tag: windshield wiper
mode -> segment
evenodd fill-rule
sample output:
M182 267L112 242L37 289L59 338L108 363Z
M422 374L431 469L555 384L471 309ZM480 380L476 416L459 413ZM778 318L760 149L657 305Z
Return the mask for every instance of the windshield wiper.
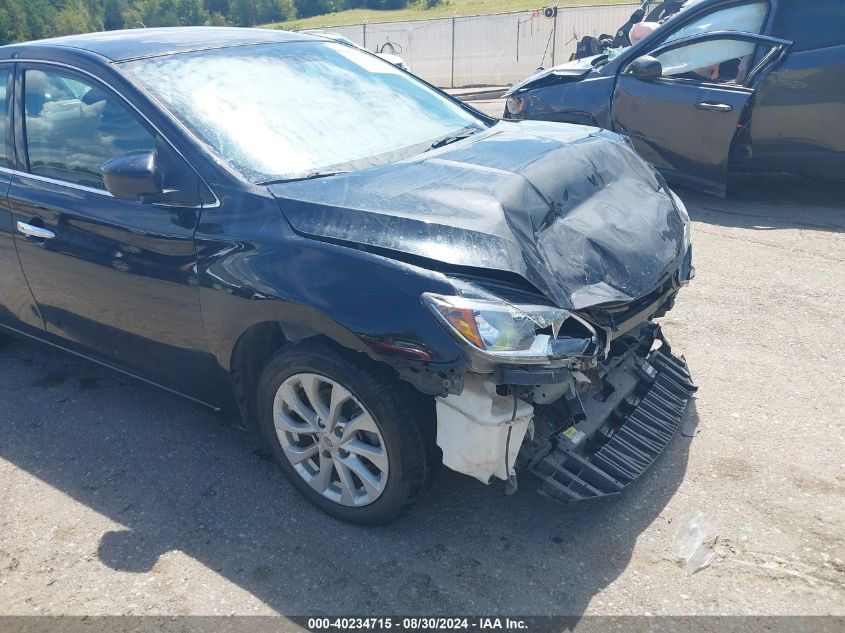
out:
M348 171L327 171L325 172L315 171L302 176L296 177L263 181L257 184L263 185L267 185L284 183L323 178L348 173Z
M466 138L478 132L483 131L479 128L474 126L467 126L455 132L440 138L436 140L431 144L429 149L436 149Z

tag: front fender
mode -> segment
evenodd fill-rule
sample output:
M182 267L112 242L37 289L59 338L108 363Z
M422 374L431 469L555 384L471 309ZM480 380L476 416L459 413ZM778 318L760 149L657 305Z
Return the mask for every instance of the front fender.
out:
M570 81L547 86L533 87L529 83L513 97L525 99L525 114L523 118L581 124L612 129L610 118L610 104L614 83L614 76L595 75L578 81Z
M220 374L228 379L233 351L240 337L252 327L264 323L278 323L285 338L292 339L321 335L346 348L366 353L377 360L391 364L406 378L421 376L418 386L430 385L423 370L411 372L411 366L433 366L451 367L462 363L465 355L458 343L435 320L420 301L423 292L451 293L455 290L443 274L352 248L302 237L292 231L276 207L274 211L280 220L269 226L265 221L252 238L227 239L208 234L197 234L199 291L208 346L219 366Z

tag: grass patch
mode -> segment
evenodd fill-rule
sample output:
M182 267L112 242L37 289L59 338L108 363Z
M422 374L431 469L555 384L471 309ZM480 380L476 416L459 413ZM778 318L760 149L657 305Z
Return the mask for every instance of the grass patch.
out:
M431 9L425 9L420 6L397 10L378 10L354 9L286 22L266 24L263 28L276 28L288 30L297 30L309 28L323 28L354 24L430 19L456 16L466 16L536 9L555 4L553 0L549 0L545 5L537 0L448 0L448 2ZM558 7L611 4L629 4L632 0L560 0Z

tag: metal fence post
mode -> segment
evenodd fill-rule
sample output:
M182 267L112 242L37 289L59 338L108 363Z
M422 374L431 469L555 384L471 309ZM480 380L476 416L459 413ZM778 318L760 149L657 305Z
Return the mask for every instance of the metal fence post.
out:
M365 50L367 47L367 25L366 21L365 21L362 26L363 26L363 46Z
M456 22L456 16L453 15L452 19L451 30L451 76L450 87L453 88L455 87L455 44Z
M555 65L555 52L556 44L557 20L558 12L557 7L554 8L553 27L552 43L551 58L551 66L554 67Z

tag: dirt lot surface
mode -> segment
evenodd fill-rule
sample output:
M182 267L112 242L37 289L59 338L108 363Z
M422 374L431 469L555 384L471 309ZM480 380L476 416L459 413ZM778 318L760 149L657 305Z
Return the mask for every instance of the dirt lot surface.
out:
M681 191L692 214L697 276L663 324L677 352L684 353L701 388L686 424L699 426L695 438L678 436L651 470L622 496L564 509L535 493L536 482L524 475L513 497L443 469L430 495L409 514L388 527L362 530L324 517L296 494L254 439L188 403L32 343L7 340L0 355L0 614L433 614L845 614L845 333L845 192L810 181L773 181L738 185L731 199L721 200ZM698 512L711 524L712 565L690 576L677 561L676 536Z

